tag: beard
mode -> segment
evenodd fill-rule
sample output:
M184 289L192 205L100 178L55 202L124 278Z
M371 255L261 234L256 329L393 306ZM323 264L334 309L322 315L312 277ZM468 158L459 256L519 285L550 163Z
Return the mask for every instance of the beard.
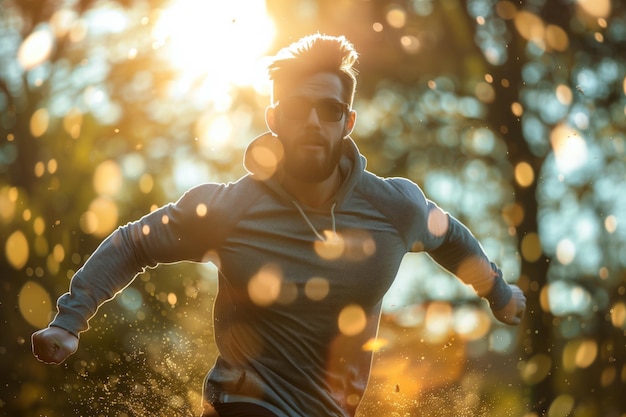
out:
M328 141L316 132L308 132L296 138L285 140L280 139L284 149L284 166L285 172L299 181L306 183L314 183L323 181L330 177L338 166L342 155L343 139ZM314 145L319 146L323 149L317 149L313 151L305 149L307 145Z

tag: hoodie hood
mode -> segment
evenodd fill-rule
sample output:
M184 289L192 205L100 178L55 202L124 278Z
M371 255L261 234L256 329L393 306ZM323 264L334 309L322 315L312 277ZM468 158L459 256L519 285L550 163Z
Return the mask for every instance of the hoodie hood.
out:
M269 131L256 137L248 146L244 155L244 167L257 181L262 181L282 198L288 201L293 201L293 197L286 192L280 184L281 175L286 175L282 168L284 157L284 152L281 142ZM356 144L349 136L343 139L342 156L339 163L339 168L342 174L343 182L336 194L326 205L330 206L334 205L339 206L347 198L361 178L366 168L366 159L359 151Z

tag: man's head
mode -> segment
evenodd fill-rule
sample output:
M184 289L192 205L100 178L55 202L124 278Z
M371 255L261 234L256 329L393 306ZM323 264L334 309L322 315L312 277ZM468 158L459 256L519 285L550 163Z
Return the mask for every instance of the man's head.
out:
M308 36L280 51L269 68L270 77L274 83L272 102L266 112L266 120L269 128L278 138L284 149L284 169L291 177L299 181L311 183L324 181L336 173L342 152L342 140L352 131L356 118L356 113L351 108L356 85L356 70L352 67L358 56L352 45L343 37L334 37L316 34Z
M356 87L356 76L357 72L354 66L358 55L353 45L343 36L336 37L317 33L306 36L279 51L269 66L269 77L273 81L272 100L273 104L280 100L303 78L316 73L325 72L333 73L339 76L343 88L342 95L342 100L352 106Z

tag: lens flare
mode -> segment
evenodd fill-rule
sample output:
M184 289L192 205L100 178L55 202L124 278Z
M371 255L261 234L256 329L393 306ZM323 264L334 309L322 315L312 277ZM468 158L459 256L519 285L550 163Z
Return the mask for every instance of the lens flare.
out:
M167 52L171 64L190 77L204 76L219 85L225 82L237 85L255 85L255 71L249 70L269 47L274 37L275 31L274 25L267 13L265 2L260 0L236 0L224 2L180 0L158 14L152 33L155 45L163 45Z

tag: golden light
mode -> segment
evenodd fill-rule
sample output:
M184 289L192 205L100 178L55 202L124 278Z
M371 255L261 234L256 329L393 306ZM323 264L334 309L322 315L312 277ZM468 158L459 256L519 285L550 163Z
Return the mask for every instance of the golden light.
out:
M421 43L418 37L411 35L406 35L401 37L400 42L402 46L407 53L413 54L418 53L421 47Z
M523 115L524 110L522 104L518 102L515 102L511 104L511 111L515 116L520 117Z
M612 325L618 328L626 329L626 304L622 302L614 304L610 311Z
M318 240L314 242L314 249L317 255L322 258L326 260L334 260L340 258L344 254L345 248L345 243L344 239L340 235L329 230L324 230L323 233L326 240L322 241Z
M45 172L45 166L43 162L41 161L40 161L36 163L34 169L35 176L38 177L38 178L43 176Z
M53 249L52 254L54 260L58 263L62 262L65 258L65 251L64 247L60 244L56 244Z
M365 329L367 322L365 311L359 306L355 304L350 304L342 309L338 318L338 326L341 333L347 336L354 336L360 333Z
M24 234L21 230L17 230L11 234L7 240L5 246L5 254L8 262L14 269L19 270L25 266L29 257L29 249L28 242Z
M139 189L140 189L142 193L147 194L151 192L154 186L154 180L151 174L145 173L140 178L138 183Z
M533 184L535 177L534 171L531 165L526 162L520 162L515 166L514 173L515 179L518 184L522 187L528 187Z
M453 313L452 306L446 302L434 302L429 304L426 310L425 321L425 327L424 327L426 339L432 343L441 343L449 337L449 333L452 329L453 321Z
M54 159L52 159L48 161L47 168L50 174L54 174L57 171L58 167L58 162Z
M491 320L487 313L481 310L471 307L460 307L459 309L453 312L453 327L455 331L462 339L471 341L474 340L478 340L486 336L491 327Z
M33 137L40 137L48 130L50 117L48 112L46 108L40 108L33 113L31 117L29 127L30 127L30 131Z
M98 237L105 237L114 230L118 223L118 206L112 201L105 197L98 197L91 202L87 211L80 217L80 226L83 231L88 234L92 234Z
M556 250L556 257L562 265L567 265L571 263L575 259L576 253L576 248L574 244L571 240L567 239L563 239L558 242Z
M393 7L386 13L386 19L390 26L397 29L401 28L405 26L407 17L406 12L399 7Z
M152 32L155 46L163 45L168 54L170 62L183 76L198 77L206 77L205 81L222 91L230 85L254 85L257 81L256 77L259 72L250 68L259 65L259 60L269 47L275 35L275 27L267 13L265 0L233 0L226 2L180 0L158 13Z
M552 366L552 360L548 355L541 353L533 356L527 362L523 364L520 370L520 375L525 382L530 385L534 385L545 379L550 373Z
M282 274L279 268L273 264L262 267L256 275L252 277L248 283L248 294L253 303L259 306L269 306L278 300L281 290L282 278Z
M512 15L516 29L521 36L527 40L533 42L540 47L563 52L569 48L569 38L566 31L562 28L556 25L546 24L540 17L533 13L523 10Z
M581 340L573 340L568 342L565 346L562 351L562 359L563 369L568 372L574 372L576 369L575 359L577 351L582 342Z
M18 306L21 314L25 320L35 328L41 328L46 327L49 322L53 307L49 293L38 283L31 281L27 281L20 290L18 297Z
M369 340L362 346L363 350L367 351L378 352L382 350L385 346L389 345L389 341L386 339L379 337L375 338L373 338Z
M174 293L168 293L167 297L167 301L172 307L176 305L177 301L177 295Z
M580 345L576 351L575 358L575 364L580 368L587 368L594 362L597 357L598 353L598 346L596 340L584 340Z
M250 163L254 164L258 169L255 170L255 176L258 180L262 181L267 179L274 175L283 159L284 154L284 150L279 141L276 140L271 142L268 146L262 145L255 146L248 150Z
M117 195L121 189L123 184L123 178L122 171L118 163L110 159L99 164L96 168L93 178L93 185L94 189L98 195L113 197Z
M0 190L0 221L5 224L10 223L13 219L15 215L16 207L15 201L10 194L15 194L13 190L17 190L14 188L5 187Z
M609 16L611 12L611 4L610 0L577 0L577 5L579 10L594 18L605 18Z
M604 224L606 229L608 233L612 234L616 232L617 228L617 220L616 216L612 215L609 215L605 220Z
M600 43L604 42L604 37L602 33L598 32L596 32L595 34L594 32L594 37L597 42Z
M35 233L35 235L40 236L44 234L45 230L45 222L43 218L41 217L36 217L33 223L33 230Z
M571 104L573 100L573 93L571 89L567 86L563 84L561 84L557 86L556 91L556 95L557 99L561 104L566 105L566 106Z
M51 54L54 46L54 37L52 33L49 29L41 29L32 32L22 43L19 48L17 54L17 59L20 65L26 70L33 69L47 60Z
M547 44L550 48L560 52L567 50L569 46L569 38L566 31L560 27L555 25L547 25L545 35Z
M195 125L194 132L201 144L203 149L207 149L208 151L207 155L213 155L226 148L232 135L233 127L228 116L222 115L215 117L212 111L206 111L197 121Z
M67 112L63 118L63 126L65 131L70 134L73 139L76 139L80 136L83 119L83 115L78 109L72 109Z
M479 82L476 86L474 92L475 96L482 102L486 103L490 103L494 101L496 97L495 91L493 87L489 83L485 82Z
M382 32L383 28L384 29L383 25L379 22L376 22L372 24L372 29L376 32Z
M449 219L446 213L445 213L438 207L431 210L428 215L427 226L429 233L435 236L439 237L444 235L448 231L449 225Z
M550 135L550 140L554 153L557 166L562 174L567 174L576 170L585 164L588 158L588 150L585 141L575 129L565 124L558 124L552 131Z
M542 251L541 242L538 234L534 233L529 233L522 239L521 244L521 251L522 255L527 261L532 262L536 262L541 256Z
M324 299L328 295L330 287L327 279L319 277L313 277L306 282L304 290L306 297L314 301L320 301Z
M519 11L514 18L514 23L517 30L522 37L529 41L543 42L545 35L545 24L541 18L535 14L527 11Z
M196 206L196 215L199 217L205 217L208 212L208 208L205 204L201 203Z
M565 416L570 415L574 407L575 403L575 399L571 396L566 394L562 394L553 400L549 408L548 415L551 416Z

